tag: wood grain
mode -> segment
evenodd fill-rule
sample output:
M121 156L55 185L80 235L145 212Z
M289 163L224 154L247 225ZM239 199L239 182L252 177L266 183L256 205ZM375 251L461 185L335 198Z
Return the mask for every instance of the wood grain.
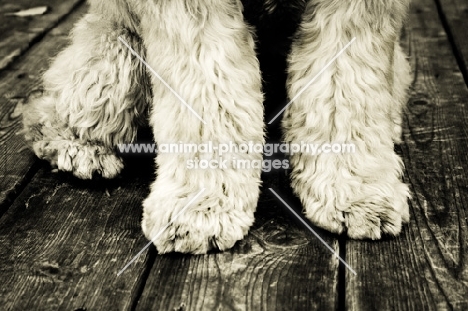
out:
M461 69L465 76L465 80L468 84L468 37L466 32L468 31L468 2L465 0L435 0L441 12L442 17L447 28L453 45L454 50L459 61Z
M39 88L40 75L48 66L51 58L68 43L68 35L70 30L79 17L84 14L87 6L83 6L59 26L45 36L40 44L34 46L18 61L11 64L9 68L0 71L0 188L0 216L5 210L25 183L37 169L31 169L37 160L31 151L27 149L24 139L20 132L22 128L21 117L23 106L28 95Z
M0 70L5 68L21 55L33 44L41 39L44 34L54 27L79 4L83 3L84 0L25 0L18 0L13 3L0 3L0 13L2 22L0 25L0 32L2 35L0 42ZM47 6L48 10L45 14L26 17L20 17L11 15L11 13L39 6Z
M468 134L468 92L453 54L446 34L440 23L434 2L430 0L413 1L410 17L403 39L406 50L410 54L414 76L411 98L405 116L404 139L401 149L406 168L405 181L410 184L413 195L411 202L411 221L398 238L374 242L348 241L346 249L348 262L357 269L358 276L346 274L346 302L348 310L468 310L468 224L467 217L468 189L467 184L468 160L467 156Z
M106 310L129 310L139 294L147 273L146 268L151 253L147 250L120 277L115 274L122 268L148 243L140 231L141 202L148 192L147 175L143 178L127 175L118 180L110 182L84 182L76 179L68 174L52 174L43 168L31 181L0 221L0 272L2 283L0 290L0 303L2 310Z
M6 310L328 310L468 310L468 109L468 91L454 55L454 50L466 57L466 4L461 0L413 0L410 18L403 37L403 44L410 55L414 74L412 95L405 117L404 142L398 149L406 165L405 180L412 188L411 221L398 238L387 238L380 241L346 241L346 260L358 272L357 277L339 266L337 259L311 234L299 224L266 189L272 185L292 205L300 210L300 205L287 188L288 180L279 174L266 177L255 224L247 238L228 251L196 256L178 254L160 255L151 247L120 278L115 275L147 242L140 231L141 200L147 195L152 169L151 157L130 159L123 176L114 181L81 182L67 174L51 174L48 166L36 161L31 152L24 148L23 138L17 134L21 127L21 110L25 99L36 87L40 72L48 66L48 59L66 44L68 32L77 18L83 14L85 6L65 18L58 28L48 31L80 1L47 2L52 9L49 16L8 19L0 28L7 36L0 44L0 67L7 63L9 68L0 71L0 212L0 221L0 306ZM44 4L38 0L28 1L19 0L13 4L0 4L0 14L24 8ZM335 235L316 229L333 249L344 254ZM436 3L446 20L453 38L448 38L439 19Z
M337 285L338 281L338 260L312 234L292 220L293 216L288 214L284 206L268 193L264 193L261 197L256 215L256 222L249 235L232 249L221 253L214 253L202 256L193 256L176 254L157 256L141 298L136 310L293 310L335 310L338 305ZM330 246L339 252L337 240L330 234L317 229ZM281 195L294 206L300 206L296 200L291 199L291 194ZM288 182L283 179L282 183Z

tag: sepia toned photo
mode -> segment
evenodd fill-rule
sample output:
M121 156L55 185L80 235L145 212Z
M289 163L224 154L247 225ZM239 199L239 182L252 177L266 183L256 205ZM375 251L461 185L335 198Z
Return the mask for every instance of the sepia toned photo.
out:
M205 310L468 310L468 36L468 1L462 0L34 0L0 1L0 280L0 310L163 310L174 311Z

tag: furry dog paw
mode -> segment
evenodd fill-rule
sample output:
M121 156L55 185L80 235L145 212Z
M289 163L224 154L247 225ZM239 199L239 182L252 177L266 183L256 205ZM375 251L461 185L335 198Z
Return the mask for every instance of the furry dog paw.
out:
M384 233L393 236L399 235L403 223L409 222L409 210L407 200L409 196L409 191L407 185L400 183L395 184L373 184L361 185L361 190L364 195L353 202L349 202L347 208L339 207L330 208L316 207L320 204L312 197L303 197L302 200L305 207L305 214L313 223L334 233L341 233L346 232L350 238L359 239L370 239L375 240L381 238ZM389 191L394 194L387 195Z
M226 250L230 248L245 236L254 220L253 212L243 211L241 203L236 206L221 206L222 198L214 193L209 194L205 193L193 202L189 202L191 198L188 194L183 196L171 194L161 196L155 195L150 196L144 203L145 210L142 223L142 228L146 237L154 243L160 253L166 253L174 251L184 253L203 254L212 249Z
M44 72L40 95L29 97L23 113L24 135L38 157L48 161L60 170L70 172L81 179L90 179L95 175L100 175L105 178L114 178L123 168L122 160L114 153L114 147L121 143L130 143L135 139L138 125L144 124L145 112L150 96L149 82L142 64L134 57L126 47L119 43L118 38L123 38L133 46L140 54L144 52L140 39L111 18L104 18L101 14L91 13L85 15L75 26L70 44L56 57L48 70Z
M160 253L177 252L199 254L203 254L212 249L226 250L230 248L247 234L249 227L254 223L254 213L259 193L259 184L257 179L245 178L246 183L232 183L228 180L230 176L213 172L218 175L208 177L211 182L205 182L207 187L203 192L196 186L192 186L186 182L178 182L167 180L165 176L158 176L147 199L143 203L144 209L142 227L145 236L152 241ZM199 171L194 173L190 172L187 180L198 176L194 179L203 179L204 172ZM217 184L216 180L222 181Z
M393 236L399 235L403 223L409 222L409 213L408 200L410 196L408 186L400 181L402 164L397 155L388 156L388 163L382 163L376 162L374 168L370 170L361 163L369 164L371 162L353 161L353 156L341 158L340 162L330 156L313 158L309 156L297 156L292 158L295 165L293 173L293 188L302 201L306 217L313 223L334 233L341 233L346 232L349 237L357 239L380 239L384 233ZM313 160L315 164L304 168L304 163L311 163ZM315 165L315 170L311 168Z
M408 204L409 190L406 184L400 182L395 184L378 184L362 185L367 189L363 191L369 193L367 197L358 202L354 202L345 214L345 224L347 228L347 235L352 238L359 239L363 239L368 238L373 240L382 238L382 234L387 234L391 236L395 236L399 234L402 227L402 223L407 223L409 220L409 209ZM390 191L391 195L388 195Z
M47 108L54 103L53 99L46 97L30 103L29 109L25 111L23 118L25 138L32 148L37 157L50 162L51 166L62 171L71 172L77 177L83 179L91 179L97 174L105 178L113 178L117 176L123 168L123 162L115 153L111 148L97 142L85 141L78 139L74 129L66 126L65 122L58 117L55 110L48 115L44 115L44 110L39 109L40 104L45 102L49 104L42 107Z
M108 148L102 146L90 144L82 144L76 141L62 140L56 141L38 141L33 143L33 148L36 154L40 158L49 161L52 166L62 171L71 172L77 177L83 179L91 179L97 174L105 178L113 178L117 176L123 168L123 163L121 159L115 155L113 151Z

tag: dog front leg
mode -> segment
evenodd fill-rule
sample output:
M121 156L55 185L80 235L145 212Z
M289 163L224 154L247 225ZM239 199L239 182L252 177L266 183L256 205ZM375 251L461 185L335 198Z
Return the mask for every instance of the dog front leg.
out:
M340 233L346 230L349 237L379 239L384 232L393 235L400 233L402 221L408 221L409 216L407 199L409 195L408 187L400 179L403 167L402 162L393 149L398 130L399 117L409 79L408 66L397 71L403 76L395 76L395 65L400 66L406 62L399 48L395 49L407 7L407 0L360 1L356 0L312 0L308 3L290 55L288 88L289 96L293 98L349 43L348 48L330 64L314 82L289 107L284 116L283 124L285 141L292 143L308 142L318 144L338 144L344 148L344 144L354 144L355 151L342 149L336 154L323 152L316 154L306 153L291 156L292 172L292 186L302 202L307 216L312 222L331 231ZM398 54L395 62L394 53L396 49ZM394 79L400 79L394 87Z
M259 66L255 53L252 35L244 21L240 1L191 1L163 1L142 7L142 23L144 43L147 48L147 62L151 66L154 98L150 120L159 149L165 144L175 144L181 146L196 145L197 150L181 150L170 153L159 152L156 159L157 175L149 196L144 202L142 228L148 239L152 239L159 252L169 252L206 253L210 248L228 249L245 236L254 219L253 215L258 201L261 169L258 165L262 158L262 153L241 152L235 148L222 153L218 150L207 152L200 151L200 146L211 143L215 146L219 143L235 144L251 142L263 144L263 109ZM203 161L211 163L209 168L193 165ZM250 167L237 167L234 163L241 160ZM205 191L188 206L187 205L204 187Z
M137 126L145 115L145 111L150 97L149 81L144 67L119 40L119 36L130 43L141 54L145 53L141 41L136 34L136 24L131 13L122 5L122 1L92 0L89 12L74 27L71 37L71 42L55 59L43 77L43 95L30 101L26 106L23 116L25 136L38 157L47 160L60 170L73 172L78 178L91 179L95 173L107 178L115 177L123 167L122 161L114 152L117 144L132 142L136 135Z

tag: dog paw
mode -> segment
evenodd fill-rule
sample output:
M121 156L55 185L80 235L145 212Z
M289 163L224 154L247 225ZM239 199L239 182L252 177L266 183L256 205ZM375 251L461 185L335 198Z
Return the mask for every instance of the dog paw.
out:
M177 186L168 184L160 184L157 180L153 186L153 190L149 196L144 202L144 211L142 223L142 228L146 237L153 242L159 253L178 252L184 253L203 254L212 249L226 250L232 247L237 241L242 239L247 233L254 220L253 212L258 194L258 186L254 189L246 187L242 190L242 185L233 185L237 189L231 192L225 185L219 184L213 189L207 189L197 196L198 189L188 189L189 187L181 185ZM239 190L247 191L244 196L240 195Z
M355 197L355 200L346 204L335 204L334 208L327 208L319 207L317 202L311 198L305 198L305 212L307 217L315 224L334 233L341 233L346 232L349 237L355 239L370 239L375 240L381 238L383 233L393 236L399 235L403 223L409 222L409 210L408 203L409 193L408 186L400 182L393 184L378 183L370 184L361 184L359 191L361 197Z
M77 177L83 179L91 179L97 174L105 178L113 178L117 176L123 168L123 163L121 159L115 155L113 151L103 146L88 144L82 144L76 141L60 140L55 141L37 141L33 143L33 148L36 154L40 158L49 161L52 166L62 171L71 172Z
M373 240L380 239L384 233L392 236L396 236L400 233L403 223L409 222L409 208L408 203L409 193L408 186L403 183L396 183L398 184L379 187L372 185L366 186L368 192L374 192L359 202L355 202L344 215L348 236L355 239L364 239L368 238ZM387 193L387 195L382 194Z

